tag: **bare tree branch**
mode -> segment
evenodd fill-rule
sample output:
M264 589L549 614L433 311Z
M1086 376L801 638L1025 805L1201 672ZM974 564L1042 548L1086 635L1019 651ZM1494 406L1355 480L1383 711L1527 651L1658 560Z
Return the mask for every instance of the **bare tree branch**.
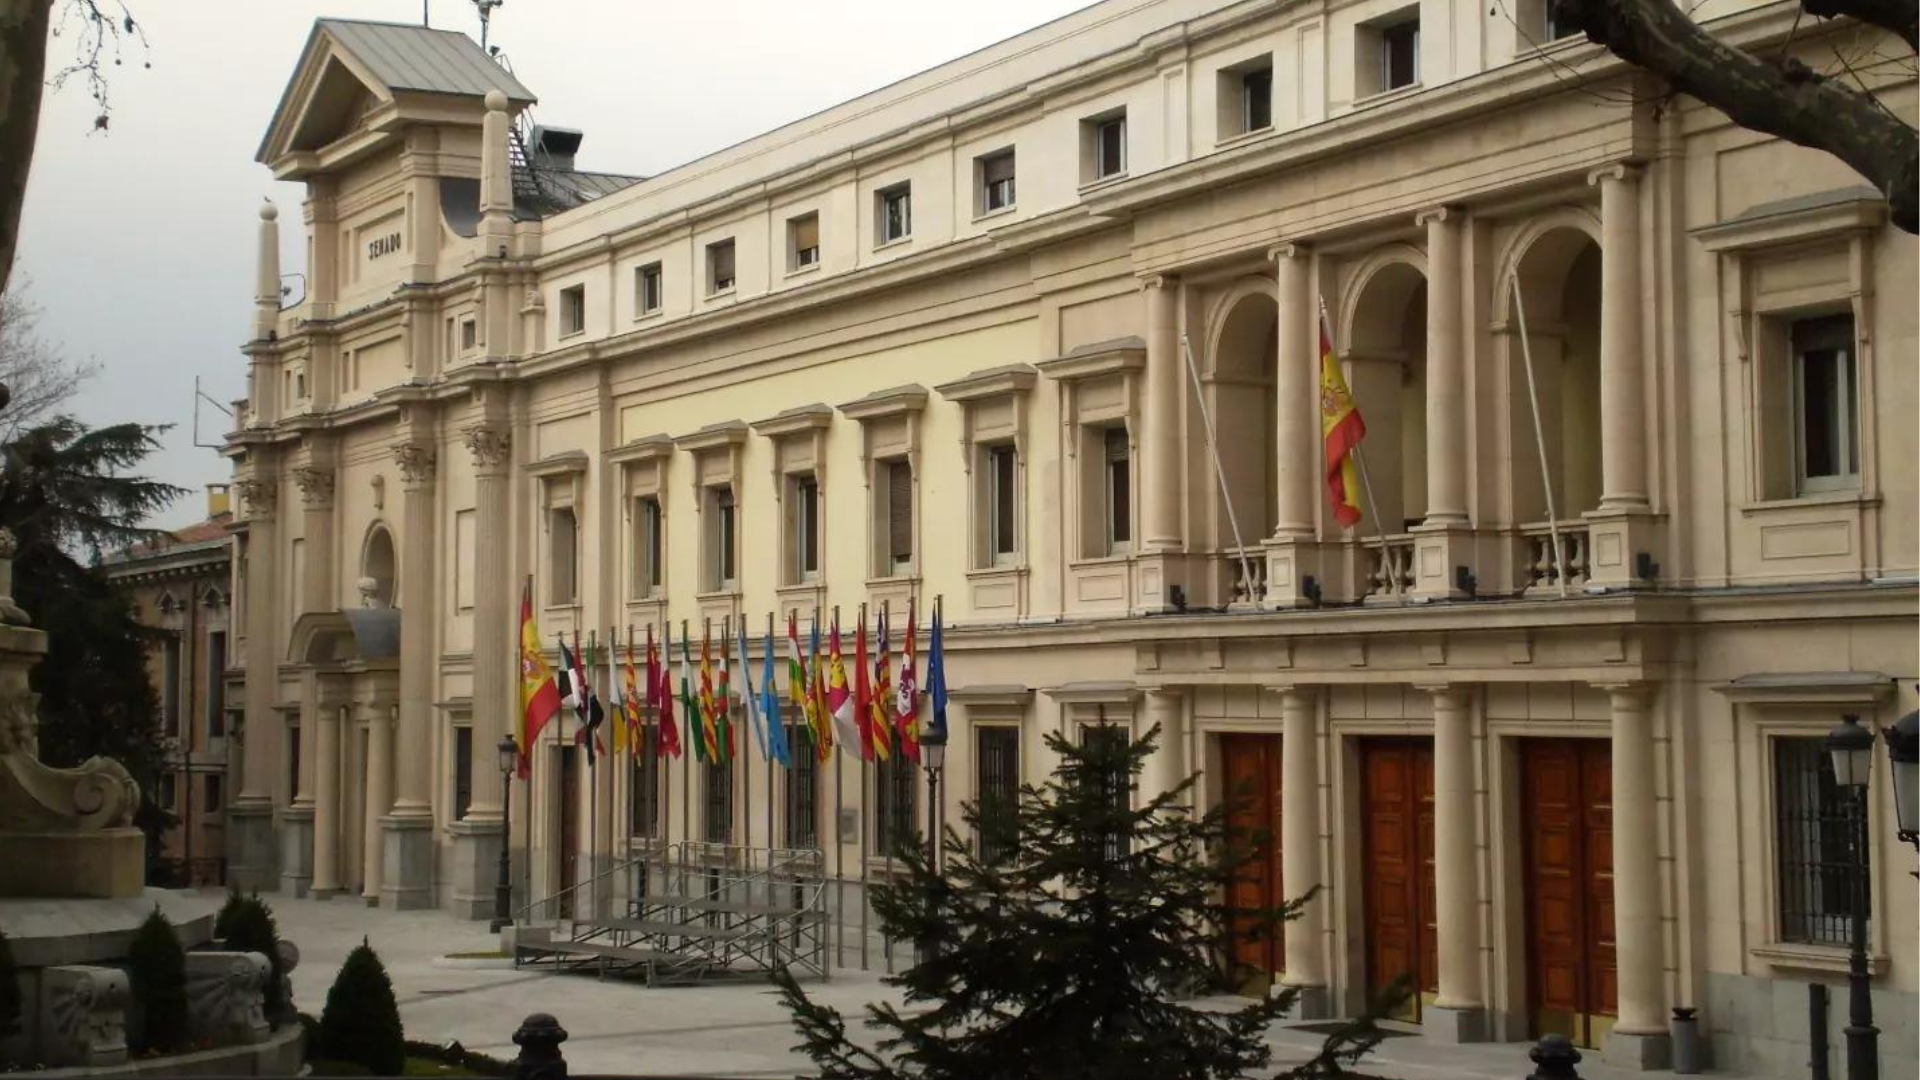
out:
M31 283L24 274L0 299L0 381L11 393L10 401L0 416L0 445L12 442L20 432L39 426L64 411L82 385L98 373L99 365L91 360L74 360L56 343L43 338L37 329L43 310L29 298Z
M1559 14L1622 59L1667 80L1676 89L1719 109L1740 126L1828 153L1855 169L1887 197L1892 223L1908 233L1920 233L1920 143L1914 127L1885 110L1872 95L1820 74L1790 56L1771 63L1719 40L1688 18L1671 0L1560 0ZM1875 3L1881 0L1835 0L1840 3Z
M1807 13L1823 19L1845 16L1888 30L1900 36L1911 49L1920 49L1920 5L1911 0L1803 0L1802 6Z

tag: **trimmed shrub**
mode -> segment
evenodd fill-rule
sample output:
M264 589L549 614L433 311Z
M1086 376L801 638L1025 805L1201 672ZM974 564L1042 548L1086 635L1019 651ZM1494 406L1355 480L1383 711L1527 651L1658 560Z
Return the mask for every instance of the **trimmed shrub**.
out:
M329 1060L360 1065L377 1076L401 1076L406 1057L403 1031L391 981L378 957L363 938L363 944L351 951L329 991L320 1021L320 1045Z
M264 1009L267 1019L277 1026L286 1019L290 1004L284 992L284 975L278 948L277 928L268 905L257 896L249 896L239 900L230 916L226 916L226 933L222 936L227 950L262 953L270 962L269 980L264 993Z
M230 886L223 904L216 916L213 929L213 936L217 939L224 939L230 934L232 918L246 904L247 899L236 886Z
M127 956L132 996L142 1018L140 1049L169 1053L186 1048L189 1040L184 951L171 921L156 906L136 933Z

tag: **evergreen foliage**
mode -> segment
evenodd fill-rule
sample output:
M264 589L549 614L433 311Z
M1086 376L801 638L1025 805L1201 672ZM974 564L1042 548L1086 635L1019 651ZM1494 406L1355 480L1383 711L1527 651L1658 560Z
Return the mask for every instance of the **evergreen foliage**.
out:
M328 993L319 1026L320 1053L328 1060L358 1065L375 1075L400 1076L405 1066L406 1054L403 1031L390 979L376 954L365 940L349 954Z
M217 913L213 928L213 937L223 940L228 937L233 917L245 904L247 898L239 890L237 886L230 886L223 904Z
M269 981L265 988L263 1007L268 1020L277 1024L286 1017L290 1004L284 992L284 974L278 947L277 927L268 905L256 895L241 898L236 905L230 896L231 915L223 908L226 931L223 937L226 949L233 951L261 953L268 958L270 965Z
M136 932L128 954L128 963L132 995L142 1018L142 1049L169 1053L185 1049L189 1040L184 949L170 920L156 907Z
M917 963L886 981L904 991L912 1016L885 1004L868 1006L867 1024L885 1033L873 1050L852 1043L838 1011L813 1003L788 972L776 977L806 1052L827 1080L1236 1080L1269 1065L1264 1030L1291 1008L1298 993L1290 989L1230 1011L1197 1008L1181 999L1228 989L1228 972L1219 960L1238 936L1274 935L1305 899L1265 911L1229 910L1224 899L1254 851L1249 837L1230 832L1225 807L1198 815L1188 807L1196 779L1151 798L1129 794L1160 736L1157 726L1138 742L1094 736L1077 745L1050 731L1045 740L1062 765L1043 787L1024 786L1012 810L962 809L967 826L992 833L985 859L951 829L944 838L944 872L932 871L924 844L902 851L906 875L875 889L874 905L889 935L919 942ZM1370 1016L1344 1028L1292 1076L1334 1076L1378 1041Z

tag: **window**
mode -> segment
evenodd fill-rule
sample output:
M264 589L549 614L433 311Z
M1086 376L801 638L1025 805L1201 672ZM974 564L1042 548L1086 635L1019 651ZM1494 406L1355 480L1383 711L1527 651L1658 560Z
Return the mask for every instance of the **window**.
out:
M657 754L638 751L630 758L629 828L633 836L650 839L657 838L659 827L661 760ZM641 729L648 737L647 746L651 746L653 733L650 727Z
M577 521L573 507L553 507L549 511L549 606L572 604L577 598Z
M181 677L182 647L179 637L170 635L164 642L162 659L164 730L167 735L175 736L179 735L182 706L181 697Z
M301 727L298 722L288 724L286 729L287 747L287 789L289 801L300 788L299 780L301 765Z
M979 813L979 850L982 860L991 862L1011 854L1017 843L1015 815L1019 786L1019 728L1011 726L982 726L977 728L977 802Z
M1413 85L1419 81L1419 20L1416 16L1379 28L1380 47L1379 62L1380 70L1380 90L1387 91Z
M792 574L795 582L816 581L819 575L820 505L818 481L811 475L798 475L790 479L792 500L789 516L791 526Z
M637 599L658 595L663 583L663 515L659 500L651 495L635 500L635 549L634 594Z
M1858 437L1858 400L1854 326L1851 315L1798 320L1791 326L1797 493L1850 489L1859 484Z
M1102 437L1104 470L1103 498L1107 553L1122 554L1131 549L1131 484L1130 451L1127 429L1115 426L1104 429Z
M818 823L819 805L818 791L819 769L816 755L813 750L812 735L804 722L792 722L787 725L787 743L792 749L792 765L786 772L785 812L785 841L788 847L798 849L814 849L819 847Z
M1837 787L1822 737L1798 737L1773 740L1779 934L1783 942L1844 946L1849 944L1853 889L1864 888L1870 875L1864 852L1857 872L1850 842L1852 795Z
M731 766L708 764L704 766L705 780L704 814L705 818L705 838L709 843L730 843L732 828L732 800L733 780Z
M460 348L463 353L474 349L478 346L477 335L477 320L470 317L460 321Z
M1103 787L1108 804L1118 810L1126 810L1130 805L1131 773L1122 766L1103 778ZM1129 733L1125 728L1105 723L1085 725L1082 730L1083 745L1091 747L1102 741L1116 742L1123 747L1129 742ZM1117 860L1126 857L1131 851L1130 835L1122 829L1106 837L1106 852L1109 859Z
M453 778L453 816L455 820L463 820L466 816L472 801L473 729L469 726L454 727Z
M905 845L917 842L915 827L915 801L917 769L913 763L896 756L876 763L875 776L876 804L874 850L883 857L891 858Z
M987 533L989 565L1007 565L1017 561L1017 537L1016 526L1018 505L1017 492L1018 475L1017 450L1012 444L989 446L986 451L987 469Z
M1216 85L1217 115L1217 139L1225 140L1271 128L1273 117L1273 71L1271 55L1263 55L1219 70Z
M1271 128L1272 122L1273 75L1271 66L1264 66L1245 72L1240 78L1240 102L1242 110L1242 131L1251 132Z
M662 304L662 268L660 263L656 262L640 267L635 270L635 307L638 315L646 315L658 312Z
M884 558L880 573L898 575L912 572L913 567L913 478L911 462L903 459L883 463L881 467L885 483L884 526Z
M204 788L203 811L209 814L221 813L224 803L223 778L218 772L204 776Z
M207 728L209 738L223 738L225 733L226 687L224 675L227 649L227 634L224 630L209 633L207 649Z
M803 270L818 265L820 257L819 218L817 213L811 213L788 220L789 246L789 271Z
M1094 182L1121 175L1127 169L1126 118L1123 112L1083 122L1083 182Z
M911 235L911 199L910 184L899 184L876 193L878 220L877 227L878 243L883 245L906 239Z
M561 290L559 295L560 305L560 332L563 337L583 332L585 328L585 285L574 285Z
M707 488L709 514L710 574L709 585L712 590L732 588L736 582L736 550L737 534L736 505L732 488L725 486Z
M980 212L984 214L1011 208L1015 205L1015 153L1012 149L978 158L978 166L981 188Z
M731 238L708 245L707 250L707 268L708 290L709 295L724 293L735 288L735 242Z

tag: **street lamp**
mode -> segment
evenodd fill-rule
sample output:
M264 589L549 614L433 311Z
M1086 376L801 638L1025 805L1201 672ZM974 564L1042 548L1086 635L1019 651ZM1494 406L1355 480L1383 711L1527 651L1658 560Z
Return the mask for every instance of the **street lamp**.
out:
M1907 714L1883 732L1889 753L1898 838L1920 849L1920 710Z
M944 728L922 730L921 745L923 761L927 774L929 795L927 808L929 857L929 868L938 874L940 843L938 828L939 786L948 738Z
M510 826L511 780L518 761L519 748L513 736L509 734L503 737L497 746L499 766L503 785L502 816L502 844L499 859L494 905L494 915L491 925L491 931L497 933L513 923L511 911L510 856L511 830Z
M1848 1080L1877 1080L1877 1029L1873 1026L1867 961L1868 879L1869 872L1865 809L1874 740L1872 733L1860 725L1858 716L1844 715L1841 724L1831 730L1824 741L1832 761L1836 781L1846 802L1851 876L1851 944L1849 962L1849 1016L1845 1030Z

